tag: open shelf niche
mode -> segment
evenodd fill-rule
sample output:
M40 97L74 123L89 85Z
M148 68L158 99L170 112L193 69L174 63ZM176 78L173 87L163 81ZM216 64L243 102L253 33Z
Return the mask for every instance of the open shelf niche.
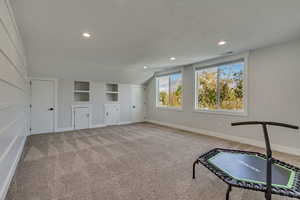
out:
M118 84L114 83L107 83L105 87L106 87L106 93L105 91L106 100L109 102L118 102L119 97Z
M75 81L74 84L74 101L77 102L89 102L90 100L90 82L84 81Z

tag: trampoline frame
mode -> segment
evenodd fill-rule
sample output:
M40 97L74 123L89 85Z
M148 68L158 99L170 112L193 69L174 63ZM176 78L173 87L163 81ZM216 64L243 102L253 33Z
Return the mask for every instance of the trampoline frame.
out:
M236 187L245 189L258 191L265 192L265 200L271 200L272 194L291 197L300 199L300 183L297 182L295 185L295 190L279 187L272 185L272 164L277 164L286 168L292 170L296 172L296 180L300 180L300 168L298 168L289 164L273 158L267 127L267 125L277 126L295 129L299 129L299 127L287 124L274 122L254 121L249 121L245 122L232 123L232 126L245 125L262 125L264 136L266 148L266 155L256 152L227 149L217 148L203 154L193 163L193 179L195 179L195 166L200 163L203 165L217 176L226 183L228 184L228 188L226 194L226 200L229 200L230 193L232 189L232 187ZM224 172L208 162L208 159L222 151L225 152L238 153L257 156L267 160L266 172L266 184L262 184L239 180L233 178Z

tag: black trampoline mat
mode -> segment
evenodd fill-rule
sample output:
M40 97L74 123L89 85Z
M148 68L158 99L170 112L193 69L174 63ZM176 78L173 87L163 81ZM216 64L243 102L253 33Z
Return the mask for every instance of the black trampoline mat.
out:
M266 184L266 159L255 155L251 155L239 153L223 152L219 152L207 161L219 169L224 172L231 177L238 180L262 184ZM277 164L272 164L272 185L275 186L285 188L292 188L294 182L295 176L295 171L291 170Z

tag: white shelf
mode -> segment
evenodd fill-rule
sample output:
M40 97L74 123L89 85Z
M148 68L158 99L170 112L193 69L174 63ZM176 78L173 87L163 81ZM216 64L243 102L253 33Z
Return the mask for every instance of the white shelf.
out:
M106 98L108 102L118 102L118 93L106 93Z
M74 95L74 101L77 102L89 102L90 100L89 93L85 92L75 92Z
M75 81L74 84L74 90L83 91L89 91L90 89L90 83L86 81Z
M85 90L74 90L75 93L90 93L89 89L88 91L86 90Z
M106 86L106 91L118 92L118 84L112 83L107 83Z
M106 91L107 94L119 94L119 92L117 91Z

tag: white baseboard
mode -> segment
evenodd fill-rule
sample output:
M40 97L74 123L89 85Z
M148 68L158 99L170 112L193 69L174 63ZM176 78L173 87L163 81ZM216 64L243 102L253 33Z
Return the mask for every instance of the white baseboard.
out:
M130 121L126 121L124 122L120 122L116 124L104 124L92 125L91 129L92 128L99 128L108 126L119 125L123 125L135 123Z
M228 134L220 133L208 130L193 128L175 124L162 122L153 120L145 120L148 122L156 124L170 127L183 130L192 132L204 135L211 136L240 143L247 144L263 148L265 148L265 143L262 141L241 137L229 135ZM276 151L295 155L300 156L300 149L288 147L276 144L272 144L272 149Z
M67 127L63 128L56 128L58 129L54 132L63 132L70 131L74 130L73 127Z
M9 187L13 177L14 177L15 172L19 161L21 157L26 140L26 136L21 143L20 148L19 146L18 152L14 161L12 165L4 182L3 187L0 191L0 200L4 200L8 191Z
M91 128L99 128L107 126L104 124L95 124L97 125L92 125Z
M35 135L46 134L51 133L53 132L45 131L42 132L38 131L31 131L29 135ZM54 132L56 132L55 130Z
M125 125L135 123L131 121L127 121L125 122L119 122L118 125Z
M75 130L74 129L73 127L65 127L63 128L58 128L54 131L57 133L63 132ZM103 124L92 124L90 128L92 129L95 128L99 128L104 127L109 125ZM122 122L116 125L130 124L132 122ZM31 133L32 135L37 134L48 134L46 133Z
M56 128L58 129L54 132L63 132L75 130L74 129L73 127L66 127L64 128ZM100 128L105 127L110 125L108 124L92 124L91 127L91 129L96 128ZM110 124L113 125L122 125L131 124L135 122L128 121L126 122L120 122L117 124Z

